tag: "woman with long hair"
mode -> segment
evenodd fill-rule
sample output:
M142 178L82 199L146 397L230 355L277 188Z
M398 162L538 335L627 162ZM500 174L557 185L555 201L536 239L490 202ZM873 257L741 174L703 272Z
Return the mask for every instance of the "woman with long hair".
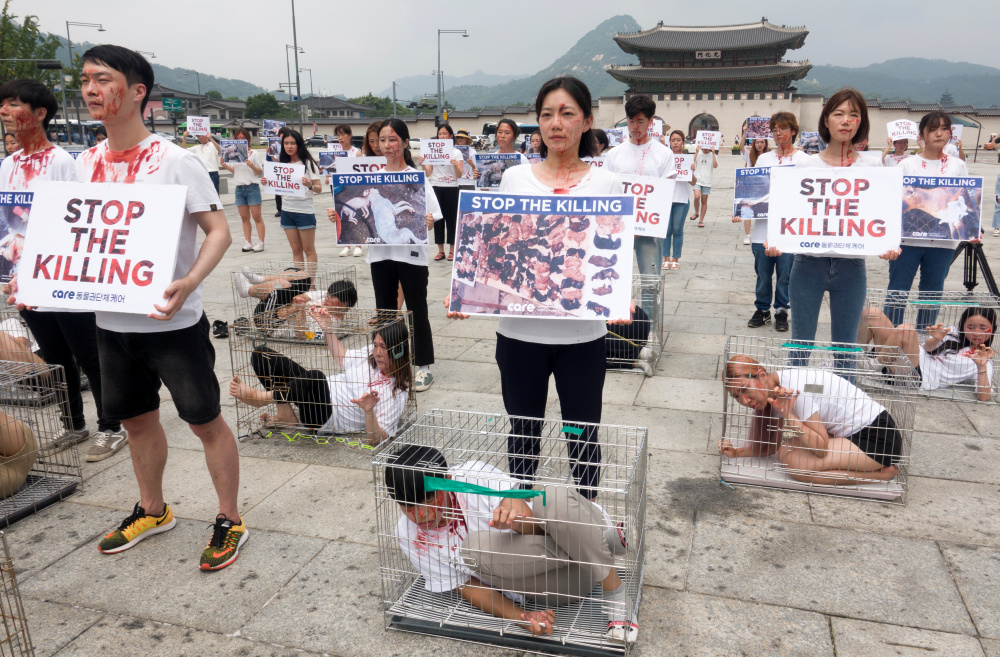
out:
M675 180L674 190L666 238L662 241L663 261L662 269L679 270L679 258L682 251L684 226L690 204L690 196L692 185L697 184L697 177L692 171L692 181ZM685 136L682 130L675 130L670 133L669 147L676 156L684 153Z
M241 219L245 242L242 252L259 252L264 250L265 228L261 212L262 198L258 181L264 172L259 152L249 147L252 142L249 132L244 128L237 128L233 134L233 139L247 141L248 155L246 162L229 164L224 161L220 164L234 176L235 194L235 204ZM252 243L252 233L251 216L257 231L258 242Z
M369 157L381 156L382 154L379 148L379 130L383 121L377 120L369 124L366 129L365 140L363 146L363 155Z
M285 233L292 251L293 261L300 264L316 263L318 259L315 246L316 221L312 196L322 191L322 181L318 164L309 152L300 133L293 129L288 129L282 140L282 150L279 159L280 163L304 164L305 170L301 182L305 190L305 197L295 197L289 196L283 199L280 224ZM266 184L266 180L261 177L261 184Z
M424 157L420 155L419 162L432 186L444 217L442 221L435 222L434 229L435 243L439 249L433 260L438 261L445 259L444 245L447 233L447 242L450 248L447 260L454 260L454 246L459 194L458 181L463 175L464 162L461 152L453 147L449 164L424 164ZM455 139L455 133L449 124L442 123L438 128L436 139Z

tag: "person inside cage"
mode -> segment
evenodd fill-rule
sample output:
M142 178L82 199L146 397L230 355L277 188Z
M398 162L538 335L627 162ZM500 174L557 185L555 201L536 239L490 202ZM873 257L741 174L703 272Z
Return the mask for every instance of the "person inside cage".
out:
M334 281L325 292L313 290L313 278L294 266L277 275L256 275L247 268L234 274L234 285L237 295L244 299L255 298L260 300L253 312L253 322L257 329L267 331L273 337L306 337L309 332L318 337L320 332L315 324L307 321L306 310L311 305L321 304L331 310L335 319L347 309L357 305L358 295L355 285L349 280Z
M638 625L634 608L628 610L628 592L614 565L615 555L628 552L621 524L615 526L602 508L568 486L544 485L537 491L518 490L518 480L486 462L473 460L449 467L444 455L434 447L410 444L400 449L385 466L385 486L402 511L395 532L398 545L424 580L424 589L435 594L456 591L470 604L491 615L515 622L535 635L552 635L555 615L552 608L591 599L593 589L600 582L600 604L608 619L607 638L632 644L637 639ZM536 610L525 609L526 598L535 604Z
M976 396L979 401L989 401L992 395L993 359L995 352L991 345L996 328L996 312L993 308L972 306L964 310L956 328L938 323L925 329L926 339L920 344L920 334L912 324L904 323L894 327L888 316L880 309L871 306L863 313L858 335L858 344L875 344L871 354L886 374L898 374L899 365L886 357L885 347L899 347L920 377L921 390L928 391L974 381L976 388Z
M727 360L725 372L725 390L741 405L754 410L746 445L735 448L727 438L719 442L719 451L728 458L767 457L775 454L792 478L802 482L833 486L892 480L898 473L897 464L902 454L902 436L888 410L850 382L828 370L800 368L768 372L762 364L747 355L735 354Z
M35 463L38 452L37 440L29 426L5 413L0 412L0 499L4 499L16 493L24 484L30 471Z
M274 417L264 414L260 417L265 426L304 427L332 434L366 432L369 444L377 445L396 433L396 426L406 407L412 383L409 335L405 322L393 319L373 330L369 345L362 349L346 350L333 331L334 314L328 307L310 309L309 314L321 328L336 366L343 371L331 375L318 370L309 370L273 349L263 345L254 345L250 363L264 390L255 389L234 375L229 384L230 395L254 408L276 403L277 411Z
M634 366L640 368L646 376L653 376L653 369L650 360L650 348L646 345L652 326L652 321L642 307L633 303L630 324L608 324L606 341L607 357L607 369L627 369Z

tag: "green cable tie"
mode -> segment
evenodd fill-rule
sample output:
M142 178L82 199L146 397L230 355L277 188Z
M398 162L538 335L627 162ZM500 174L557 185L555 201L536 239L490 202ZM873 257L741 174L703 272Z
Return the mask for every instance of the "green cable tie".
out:
M454 492L514 499L529 499L541 495L543 506L546 506L546 491L540 491L521 489L514 489L499 491L491 488L443 478L424 475L424 488L426 492L441 491Z
M785 348L830 351L838 352L861 353L865 350L859 347L853 348L828 346L801 344L785 343L780 346Z
M566 426L564 425L561 429L561 433L568 433L573 434L579 436L583 434L583 429L575 427Z
M970 302L951 302L945 301L923 300L916 300L908 302L914 305L932 305L955 306L961 306L970 305Z
M364 444L360 446L362 447L360 448L374 451L375 447L371 445L365 444Z

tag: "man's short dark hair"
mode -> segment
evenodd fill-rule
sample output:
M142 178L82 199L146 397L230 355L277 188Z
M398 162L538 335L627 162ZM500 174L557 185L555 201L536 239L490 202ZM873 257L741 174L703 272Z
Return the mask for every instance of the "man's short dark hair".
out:
M330 284L327 291L328 296L336 298L347 307L353 307L357 304L358 298L356 287L351 281L345 280L338 280Z
M417 445L407 445L391 457L391 461L385 467L385 483L392 498L397 502L406 506L425 503L431 495L424 488L424 475L444 478L447 473L447 463L440 451L432 447Z
M42 107L46 110L46 114L42 121L43 129L47 129L50 121L54 118L59 108L55 95L42 83L36 80L16 79L7 82L0 86L0 103L9 99L17 100L27 105L33 111Z
M643 95L633 95L625 104L626 117L630 119L635 118L639 113L644 114L647 119L652 120L656 111L656 105L650 96Z
M135 51L120 46L104 44L90 48L83 54L83 63L91 63L106 66L123 74L128 85L143 84L147 89L140 108L140 114L144 114L145 109L154 86L154 75L152 67L144 57Z
M100 125L95 128L93 132L95 137L100 136L107 138L107 129L102 125Z

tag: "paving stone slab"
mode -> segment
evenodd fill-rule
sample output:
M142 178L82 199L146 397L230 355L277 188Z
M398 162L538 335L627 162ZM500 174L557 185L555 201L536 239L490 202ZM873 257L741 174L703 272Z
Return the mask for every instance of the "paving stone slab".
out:
M143 618L217 632L233 633L270 599L300 568L317 554L326 543L322 540L276 533L249 527L251 533L236 562L219 572L201 572L197 562L212 532L206 522L179 519L172 531L151 538L122 553L111 555L101 554L94 545L84 545L61 560L58 568L47 568L21 585L22 594L37 599L57 601L120 614L142 612ZM163 586L150 586L159 581Z
M500 391L500 373L496 364L452 361L453 360L441 360L431 366L431 370L434 376L434 382L431 389L439 388L443 390L491 393Z
M994 639L1000 639L1000 549L954 544L943 544L942 549L948 565L981 636Z
M681 301L677 310L678 315L693 317L708 318L729 318L740 314L743 309L738 306L734 306L727 303L708 303L692 301Z
M635 401L638 405L713 413L722 411L723 387L721 381L700 380L675 377L656 376L645 379Z
M643 374L634 372L624 372L609 370L606 372L602 398L605 404L631 405L646 379ZM547 396L548 403L558 400L558 395L554 377L550 377ZM501 392L498 379L496 392Z
M96 611L74 606L41 601L22 596L29 633L36 657L49 657L74 640L103 617L103 612ZM9 647L5 645L4 650L9 651Z
M494 339L482 339L476 340L472 346L462 354L459 360L463 362L471 362L496 364L496 340L494 335Z
M699 412L626 405L604 404L602 412L602 422L630 426L638 426L647 428L647 438L650 448L704 453L711 449L708 443L709 437L712 432L713 414Z
M440 336L479 339L496 339L497 320L476 316L465 320L445 320L449 323L439 330L435 329L433 332L434 337Z
M657 375L664 374L671 376L681 376L692 379L717 380L721 377L720 365L721 355L679 353L671 351L664 351L657 366Z
M950 657L985 657L978 639L968 636L923 630L880 623L875 623L843 618L832 618L834 642L837 657L925 657L929 655L938 655Z
M975 435L953 435L918 432L914 433L910 472L915 475L927 477L985 483L994 483L998 481L997 465L1000 461L1000 441Z
M436 360L454 360L463 359L461 356L479 341L472 338L440 336L434 336L434 348Z
M976 634L961 598L935 543L855 531L840 530L781 521L745 518L699 518L695 530L688 590L881 622L970 635Z
M677 331L689 333L723 335L725 334L724 323L719 321L696 316L668 315L664 319L664 330L671 332Z
M256 458L309 465L313 464L355 469L370 470L371 451L350 448L335 444L320 445L311 440L302 440L290 442L280 437L269 439L250 439L239 444L241 457Z
M702 354L720 356L725 352L726 336L721 334L717 335L709 335L676 330L669 332L665 342L664 353L695 354Z
M1000 405L996 404L965 403L956 405L963 412L975 429L980 435L987 436L994 438L1000 438Z
M923 432L944 433L954 435L976 435L977 429L963 411L961 404L939 400L921 399L915 405L916 410L914 427Z
M986 657L1000 657L1000 640L986 639L979 639Z

